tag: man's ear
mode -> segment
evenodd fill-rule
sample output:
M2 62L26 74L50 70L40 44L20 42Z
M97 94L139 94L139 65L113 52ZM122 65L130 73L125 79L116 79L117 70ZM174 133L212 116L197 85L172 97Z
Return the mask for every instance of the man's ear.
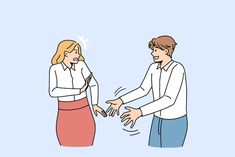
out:
M166 55L169 51L167 50L169 49L166 49L164 51Z

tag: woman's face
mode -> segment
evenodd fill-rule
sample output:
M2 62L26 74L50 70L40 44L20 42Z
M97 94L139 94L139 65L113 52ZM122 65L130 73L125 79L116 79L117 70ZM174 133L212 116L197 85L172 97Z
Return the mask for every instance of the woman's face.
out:
M75 63L74 64L78 63L80 55L79 52L79 48L80 47L76 46L75 47L71 53L65 52L66 59L71 63Z

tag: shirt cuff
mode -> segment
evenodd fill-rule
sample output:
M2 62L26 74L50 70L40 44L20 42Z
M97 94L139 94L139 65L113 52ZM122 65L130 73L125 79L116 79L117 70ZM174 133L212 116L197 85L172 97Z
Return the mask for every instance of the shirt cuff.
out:
M82 94L81 93L81 89L77 89L78 95Z
M125 96L120 96L122 97L119 97L123 103L124 105L127 101L126 99L125 101Z
M96 101L94 102L92 102L92 106L97 105L98 105L98 102Z
M145 107L144 105L143 107L141 107L139 108L142 114L142 116L148 115L149 114L146 108Z

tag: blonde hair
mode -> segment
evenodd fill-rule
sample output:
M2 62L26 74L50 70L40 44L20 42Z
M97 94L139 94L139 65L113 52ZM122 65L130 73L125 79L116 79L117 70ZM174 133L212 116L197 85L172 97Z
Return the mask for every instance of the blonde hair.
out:
M53 57L52 56L51 62L53 65L56 64L60 63L64 60L65 56L65 51L69 53L71 53L77 45L79 47L78 54L80 54L79 61L84 61L85 59L82 55L81 50L81 46L76 41L72 40L64 40L62 41L58 44L56 52Z

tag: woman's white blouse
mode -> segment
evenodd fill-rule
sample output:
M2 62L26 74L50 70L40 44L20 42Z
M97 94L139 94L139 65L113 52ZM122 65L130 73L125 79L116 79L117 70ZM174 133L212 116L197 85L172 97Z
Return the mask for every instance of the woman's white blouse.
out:
M50 67L49 74L49 93L51 97L57 97L59 101L73 101L81 99L85 97L86 97L86 91L81 93L81 89L84 85L85 84L85 80L90 74L91 73L85 62L81 61L80 60L77 64L73 64L72 68L68 68L63 62L58 64L53 65ZM91 100L93 105L98 104L98 84L94 77L95 76L93 76L89 84L89 85L91 92Z

